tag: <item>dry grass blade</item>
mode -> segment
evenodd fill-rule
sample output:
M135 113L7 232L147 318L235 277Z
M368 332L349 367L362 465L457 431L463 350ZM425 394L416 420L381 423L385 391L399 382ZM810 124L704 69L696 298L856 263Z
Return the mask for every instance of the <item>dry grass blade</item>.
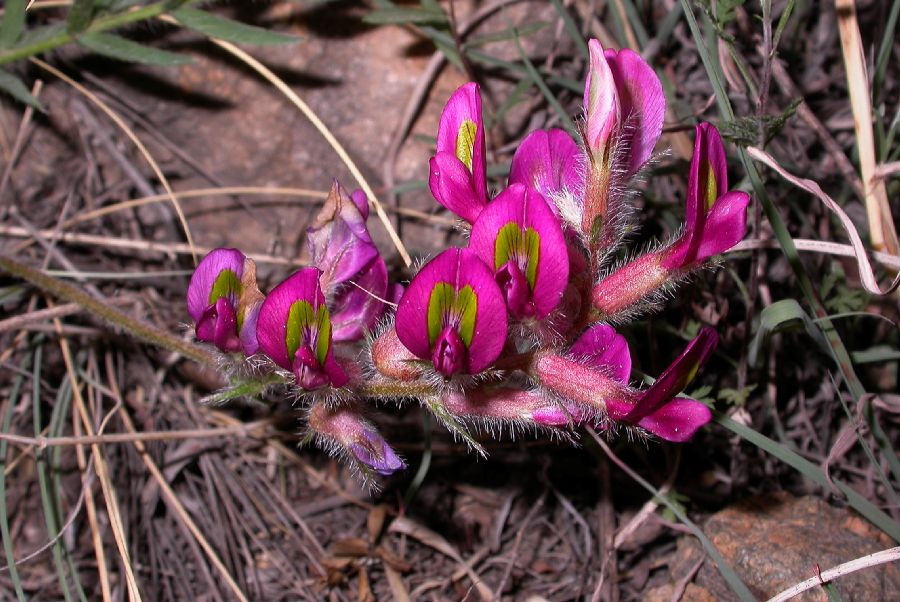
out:
M411 266L412 260L376 195L350 156L325 125L305 102L282 80L270 70L250 55L231 43L222 40L212 39L214 43L245 63L272 84L290 100L313 124L335 151L347 167L369 199L370 204L374 207L391 240L407 267ZM172 22L169 18L160 17L168 22Z
M900 547L896 547L878 552L844 563L822 572L818 575L789 588L770 598L767 602L783 602L808 590L824 584L839 577L867 568L890 562L900 561Z
M185 255L198 253L206 254L211 251L212 247L193 247L184 243L161 243L150 241L134 240L109 236L85 234L69 232L58 232L54 230L40 230L36 233L50 240L119 249L127 249L160 253L168 255L177 254ZM303 266L305 262L267 254L256 254L252 255L256 262L276 265L297 266ZM31 239L34 233L22 227L0 225L0 235L10 236Z
M847 77L865 196L864 201L866 207L872 245L877 250L885 250L894 254L900 253L900 245L893 223L884 180L875 177L877 167L873 129L871 101L863 46L857 19L854 0L835 0L842 48Z
M856 257L856 251L852 245L808 239L792 239L798 251L820 253L848 257ZM741 252L756 249L780 249L781 247L778 241L774 239L749 239L741 242L730 250L726 254ZM874 251L872 255L874 259L883 265L894 270L900 270L900 256Z
M169 484L164 475L150 456L142 440L134 439L132 443L149 471L158 484L169 507L189 531L223 579L236 598L242 602L248 602L248 598L244 594L221 560L191 517ZM127 431L136 436L137 432L131 419L126 412L121 412L120 417ZM121 399L115 382L111 380L110 385L116 395Z
M388 532L404 534L415 539L423 544L432 548L454 560L463 568L468 575L482 600L486 602L494 599L493 593L481 580L471 567L466 564L457 550L447 540L437 533L403 516L395 519L388 528Z
M35 446L41 448L63 446L121 443L131 443L137 441L160 441L191 440L226 437L245 437L257 430L268 426L269 421L263 420L251 423L243 423L230 427L206 429L195 429L179 431L157 431L133 433L116 433L85 436L47 437L30 437L4 433L0 433L0 440L23 446Z
M94 443L91 447L96 474L100 482L115 543L122 562L129 599L133 601L138 601L142 599L133 570L125 537L125 531L119 510L115 488L113 487L106 460L99 445ZM55 317L54 324L59 334L59 344L72 390L75 407L85 432L90 436L94 434L92 421L81 393L80 385L75 374L75 369L67 339L61 332L62 325L59 319Z
M811 180L796 177L784 170L770 155L759 149L750 146L748 153L754 159L768 166L794 185L817 197L837 216L849 236L856 258L861 280L865 289L872 294L879 295L887 295L896 289L900 283L900 273L887 289L881 289L874 274L871 264L866 254L866 250L854 225L847 214L841 209L839 205L824 192L819 185Z
M94 94L54 67L36 58L30 58L31 62L62 80L88 99L107 115L123 132L139 150L153 170L155 175L165 190L178 217L195 264L198 262L198 257L188 223L178 200L175 196L165 176L156 161L130 127L110 107Z

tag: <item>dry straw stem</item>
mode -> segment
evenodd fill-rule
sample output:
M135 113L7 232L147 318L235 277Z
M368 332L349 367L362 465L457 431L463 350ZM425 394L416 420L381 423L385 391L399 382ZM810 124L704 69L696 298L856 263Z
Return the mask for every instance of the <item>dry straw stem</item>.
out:
M184 430L101 434L91 436L31 437L5 433L0 433L0 440L4 440L16 445L32 447L43 449L48 447L96 444L131 443L138 441L170 441L191 439L192 440L235 436L244 437L254 436L254 432L270 425L268 419L229 427L215 428L204 428Z
M216 38L209 38L213 42L246 64L279 90L308 118L345 164L359 185L366 194L406 266L410 266L412 262L411 258L371 187L347 152L317 115L287 84L268 68L253 57L233 44ZM164 15L158 18L172 24L178 25L177 21Z
M871 101L863 46L856 14L854 0L835 0L842 50L847 76L850 99L853 115L863 183L865 194L864 201L866 207L872 245L877 250L885 250L893 254L900 254L900 246L893 223L884 180L875 177L877 168L874 142Z
M107 510L108 517L118 553L121 557L129 599L133 602L138 602L142 599L137 584L132 567L125 537L125 532L117 501L116 491L112 483L106 461L101 448L98 444L92 444L91 449L96 473L100 482ZM60 347L70 383L76 410L81 420L81 425L89 436L94 435L92 420L82 395L80 385L75 375L75 371L67 338L61 333L62 325L59 319L55 317L54 324L58 332ZM72 420L76 420L74 413Z
M896 547L881 551L841 564L822 572L818 575L785 590L768 600L768 602L783 602L808 590L824 584L835 579L862 569L900 560L900 547Z
M250 602L216 553L168 483L166 478L151 457L142 440L135 438L132 443L149 471L158 484L167 504L200 546L234 595L234 598L242 602ZM109 375L109 386L119 403L123 400L113 375L115 372L112 368L111 363L107 356L107 371ZM120 417L127 431L133 436L138 434L127 412L121 412Z
M168 243L136 240L124 238L67 232L59 232L55 230L40 230L36 233L48 240L56 240L70 243L120 249L128 249L160 253L168 255L176 254L187 255L197 252L207 254L213 250L209 247L192 247L183 243ZM254 254L253 259L258 263L291 266L303 266L307 262L266 254ZM0 225L0 235L27 238L32 238L34 233L22 227Z
M195 264L198 260L189 226L179 202L156 161L130 127L110 107L94 94L57 69L37 58L30 58L31 62L62 80L84 96L93 103L111 119L135 145L151 167L167 194L179 220L183 230Z
M836 202L827 195L818 184L811 180L797 177L784 170L772 156L755 147L751 147L746 150L752 158L768 166L788 181L818 198L837 216L850 238L863 286L870 293L876 295L886 295L894 291L900 284L900 273L887 289L882 289L878 284L861 239L852 221Z
M93 297L77 287L47 275L41 271L4 255L0 253L0 269L29 282L49 294L77 304L96 316L140 339L160 347L180 354L185 357L210 366L217 366L216 361L207 350L199 346L182 340L157 327L133 317Z

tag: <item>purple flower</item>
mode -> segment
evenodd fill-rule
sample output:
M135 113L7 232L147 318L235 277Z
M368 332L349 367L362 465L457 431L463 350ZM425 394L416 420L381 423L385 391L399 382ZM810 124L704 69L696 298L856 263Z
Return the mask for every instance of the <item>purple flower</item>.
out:
M350 195L335 181L324 205L313 225L307 231L307 241L312 263L322 270L320 281L331 311L333 341L339 342L360 340L372 328L385 309L384 299L388 292L388 278L386 266L367 230L368 202L366 195L358 190Z
M562 192L567 192L579 195L583 186L582 177L579 172L581 156L581 151L576 143L566 131L558 129L532 131L519 145L512 159L508 181L510 185L517 183L523 184L539 192L551 203L555 195Z
M259 312L257 334L260 349L281 367L294 373L298 385L307 390L312 390L328 385L341 388L347 381L347 375L334 359L332 340L332 327L324 296L319 285L320 270L314 268L304 268L291 276L273 289L264 302Z
M605 324L595 324L582 334L569 349L568 356L581 360L582 364L607 373L611 377L627 385L630 376L632 363L629 348L627 342L623 336L618 334L613 327Z
M720 135L715 127L708 123L697 124L695 144L690 170L687 193L686 226L680 238L664 253L663 264L668 270L680 269L698 264L729 249L743 239L746 231L746 209L750 200L749 194L739 191L728 191L726 158Z
M347 453L364 467L386 477L407 466L374 427L363 418L358 408L346 405L332 407L319 401L310 408L308 422L309 426L318 437L323 446Z
M408 350L421 359L431 360L436 370L447 377L458 373L475 374L491 366L502 351L506 338L508 325L503 297L491 271L472 250L451 248L443 252L423 267L411 282L400 301L396 315L395 325L398 338Z
M256 332L257 317L263 297L256 286L255 264L236 249L220 248L212 251L201 261L192 275L187 294L187 309L196 324L195 329L197 339L211 343L227 354L242 351L249 356L257 351Z
M638 426L666 440L680 442L690 439L699 428L710 421L712 412L703 404L689 398L673 397L689 385L716 346L717 337L713 328L703 328L699 334L648 390L641 392L626 385L631 363L626 341L609 326L598 324L587 331L569 351L568 357L549 352L538 355L534 364L534 373L541 385L563 399L564 409L546 409L534 419L546 425L561 425L565 419L605 428L610 421Z
M429 188L438 202L470 223L474 222L483 207L488 201L486 174L485 139L482 114L482 106L478 84L470 82L457 89L446 104L441 117L437 139L437 153L430 161Z
M665 111L665 96L659 79L652 68L636 53L629 49L604 51L598 41L593 39L589 41L590 67L585 85L584 98L584 107L586 118L585 141L595 163L601 159L607 161L607 167L614 167L610 162L615 158L620 161L626 178L636 173L649 159L661 134Z
M588 162L583 198L580 228L582 234L590 237L591 255L596 256L615 240L610 231L610 223L614 223L621 199L614 192L648 161L661 134L665 110L665 98L661 84L653 69L637 54L628 49L604 51L597 40L589 40L590 66L585 85L584 95L585 127L583 133Z
M717 333L711 327L704 327L679 356L648 389L641 394L636 403L627 404L616 401L607 404L609 416L615 420L637 425L666 440L680 442L689 440L699 428L711 420L711 412L707 406L696 400L674 396L683 391L692 381L714 351L718 341Z
M740 191L727 191L727 178L725 156L720 136L712 125L706 123L697 125L697 134L688 182L686 224L683 233L674 243L659 251L643 255L623 266L600 282L592 291L593 306L605 316L613 316L656 291L671 279L691 270L714 255L724 252L739 242L746 233L746 210L750 196Z
M540 319L548 315L559 303L568 281L568 251L559 221L541 194L521 184L513 184L486 206L472 227L469 247L483 262L494 269L494 278L503 294L510 313L516 319Z

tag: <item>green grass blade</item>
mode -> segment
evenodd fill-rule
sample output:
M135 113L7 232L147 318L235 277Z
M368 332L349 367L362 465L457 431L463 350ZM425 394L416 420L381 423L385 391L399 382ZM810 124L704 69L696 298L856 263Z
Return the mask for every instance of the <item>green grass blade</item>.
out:
M66 25L66 30L71 34L77 34L85 30L90 24L94 9L94 0L74 0L68 13Z
M48 455L49 449L35 449L35 464L48 539L56 538L60 528L60 518L57 512L59 492L54 491L48 474ZM32 380L33 387L32 398L33 429L36 437L41 436L41 393L40 389L42 357L42 346L38 345L35 351L35 362ZM66 570L63 560L63 552L60 539L56 539L51 547L51 553L58 577L60 587L66 602L72 602L72 597L67 583Z
M831 485L823 471L809 461L782 445L765 436L751 428L745 426L720 413L714 413L714 421L754 445L792 467L808 479L827 490L831 491ZM845 495L850 506L874 525L896 541L900 543L900 525L866 499L838 479L832 479L833 484Z
M5 3L5 9L0 27L0 48L9 48L17 41L23 30L25 21L25 16L26 0L7 0Z
M43 112L44 109L40 102L33 96L25 85L20 79L4 70L0 69L0 89L21 102Z
M202 10L190 8L181 8L170 13L181 25L209 37L223 40L238 44L261 45L276 45L296 43L300 39L294 36L270 31L266 29L226 19Z
M895 35L898 18L900 15L900 2L895 0L892 4L879 47L875 64L875 71L872 82L872 96L873 106L878 106L890 57L891 51L896 41Z
M704 533L684 512L679 506L671 501L668 496L663 494L655 487L634 471L627 469L626 473L652 495L659 502L667 507L681 523L687 527L698 540L711 559L715 562L720 573L732 590L742 602L755 602L756 599L734 570ZM610 454L601 445L601 439L594 432L589 430L592 436L585 441L590 441L604 453ZM617 462L621 469L624 467Z
M149 47L112 34L99 32L79 36L77 41L81 45L99 54L121 61L157 66L177 66L191 62L191 57Z
M0 445L0 535L6 559L7 569L16 594L17 599L21 602L27 602L17 569L9 526L6 490L6 478L5 474L7 462L8 444L7 440L1 440ZM2 425L2 433L8 433L11 428L13 410L18 403L24 376L18 374L13 382L6 404ZM31 356L26 355L20 364L20 368L24 371L28 368Z

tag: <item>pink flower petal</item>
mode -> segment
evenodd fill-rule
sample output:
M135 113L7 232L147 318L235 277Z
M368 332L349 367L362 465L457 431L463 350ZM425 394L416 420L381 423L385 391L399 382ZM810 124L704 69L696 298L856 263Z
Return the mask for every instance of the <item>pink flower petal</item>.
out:
M350 282L345 283L344 287L333 300L331 304L332 335L335 342L356 341L364 337L365 333L371 330L386 308L384 301L388 286L387 268L379 255Z
M641 396L637 403L623 420L633 423L638 423L645 418L655 413L672 400L674 396L684 390L693 380L700 368L705 364L717 345L718 337L714 329L705 326L699 333L688 345L680 355Z
M550 200L553 194L566 190L577 195L583 186L582 178L579 173L579 164L582 154L578 146L568 133L559 129L533 131L521 142L512 159L509 177L509 184L520 183L536 190Z
M440 152L430 159L429 187L436 200L446 208L470 223L474 222L487 202L487 195L480 195L476 190L472 176L463 164L453 154Z
M697 430L711 421L712 414L709 408L701 402L692 399L677 397L652 414L638 421L639 426L663 439L673 442L684 442L693 437Z
M260 309L257 321L257 338L260 350L267 355L278 365L294 372L300 386L309 389L314 389L327 384L337 388L346 384L348 376L334 359L330 320L326 312L323 317L324 325L319 321L320 311L327 312L324 296L319 285L320 270L311 267L300 270L281 283L267 296ZM298 302L307 302L312 318L312 323L293 323L294 327L299 327L299 339L294 341L295 348L288 348L288 336L291 331L289 320L303 320L296 313L292 318L291 309Z
M483 203L487 202L485 138L479 85L471 81L457 89L445 105L441 116L437 138L437 153L447 153L461 161L458 152L464 143L460 138L461 131L465 131L464 138L468 143L471 167L462 165L471 175L475 197ZM466 138L470 133L466 128L466 124L475 124L475 136Z
M747 226L747 207L750 201L750 195L741 191L732 191L724 194L716 201L712 209L707 216L707 220L697 254L697 261L704 261L713 256L724 252L733 247L745 237Z
M234 273L239 283L243 273L245 257L239 250L231 248L218 248L206 255L197 267L192 275L187 293L187 308L190 315L195 322L199 322L205 311L216 300L210 300L210 295L214 284L224 270L229 270ZM233 304L237 304L237 298L230 299Z
M511 258L508 251L500 252L505 248L510 247L508 225L513 224L520 243L526 241L528 236L538 236L538 243L536 257L521 253L517 255L520 261L518 266L522 274L527 274L529 268L535 271L530 301L533 305L533 316L538 319L545 318L559 303L568 283L568 250L559 220L541 194L520 184L512 184L488 205L481 213L472 228L469 246L485 264L493 267L496 274ZM504 258L500 265L495 264L500 257ZM522 319L526 315L515 315ZM536 259L536 266L530 265Z
M591 39L588 44L590 56L590 65L585 84L583 103L586 119L586 144L593 150L603 150L619 125L620 113L616 83L611 69L604 54L603 48L596 39Z
M624 148L627 149L626 177L632 175L640 169L651 156L662 131L666 102L662 85L654 70L643 59L640 55L629 49L623 49L617 52L613 50L606 50L605 56L615 81L620 106Z
M480 372L489 367L499 356L506 339L507 329L506 311L503 298L490 270L471 250L451 248L443 252L423 267L410 283L399 303L395 323L397 335L403 345L419 358L431 360L433 351L428 329L428 311L430 299L436 285L446 283L457 293L465 287L470 286L477 302L472 339L467 349L466 372L472 374Z
M627 385L630 376L632 363L630 353L627 342L623 336L617 333L613 327L605 324L596 324L583 333L570 348L569 355L574 358L579 359L586 365L605 372Z

